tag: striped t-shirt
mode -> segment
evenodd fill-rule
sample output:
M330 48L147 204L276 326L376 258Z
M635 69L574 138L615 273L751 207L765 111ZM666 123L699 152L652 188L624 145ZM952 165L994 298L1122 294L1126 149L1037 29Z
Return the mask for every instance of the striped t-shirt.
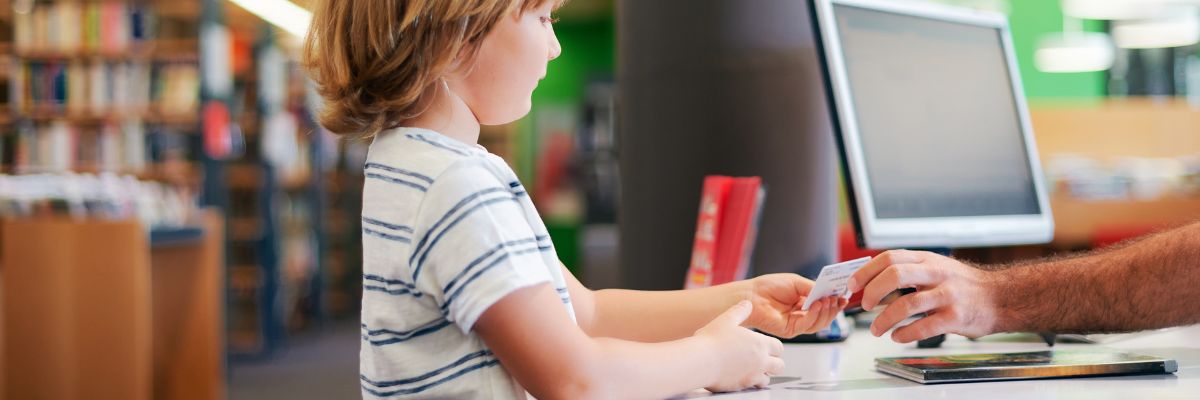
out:
M522 185L505 162L477 145L468 145L426 129L400 128L379 134L371 145L367 156L362 214L364 264L360 364L360 381L364 398L464 398L525 399L526 394L471 328L485 310L504 296L520 288L547 282L555 286L568 312L574 317L558 259L545 227Z

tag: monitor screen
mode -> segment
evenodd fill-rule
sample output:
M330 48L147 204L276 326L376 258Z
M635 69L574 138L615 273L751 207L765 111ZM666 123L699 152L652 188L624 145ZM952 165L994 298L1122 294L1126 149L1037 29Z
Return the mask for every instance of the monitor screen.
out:
M932 248L967 247L1044 243L1052 238L1053 225L1016 64L1006 18L1001 14L981 12L929 2L892 0L814 0L835 132L846 170L852 216L861 246L879 249L903 247Z
M1015 94L1004 45L1004 31L996 27L942 20L834 3L834 12L846 76L875 216L881 219L1041 214Z

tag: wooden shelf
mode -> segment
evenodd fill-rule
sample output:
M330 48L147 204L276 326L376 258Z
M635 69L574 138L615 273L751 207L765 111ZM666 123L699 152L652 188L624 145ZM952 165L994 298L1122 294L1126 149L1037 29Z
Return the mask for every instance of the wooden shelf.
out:
M129 120L138 119L145 123L168 125L200 125L199 111L193 114L171 113L165 114L153 111L123 110L95 111L68 111L56 106L35 105L33 110L26 112L19 111L3 115L8 121L0 120L0 124L10 122L14 119L28 119L39 122L57 121L62 120L73 124L86 125L96 125L125 122Z
M193 60L198 60L199 54L199 40L192 38L174 38L149 40L132 44L126 49L95 49L81 48L70 50L51 48L18 48L11 42L0 42L0 54L8 54L17 58L44 61L67 60L85 60L100 59L110 61L145 60L168 60L178 58Z
M67 51L52 49L17 50L10 53L16 58L37 61L65 61L88 60L122 61L133 60L148 60L152 59L153 54L149 51L143 48L138 49L118 50L89 50Z
M335 219L327 217L325 221L325 234L328 235L333 236L345 234L349 232L350 222L343 219Z
M238 218L230 218L228 222L229 235L231 240L240 241L253 241L261 239L262 235L262 225L259 219L244 217Z
M1061 248L1067 248L1091 245L1097 233L1104 230L1147 231L1171 228L1193 221L1200 217L1200 196L1173 196L1149 200L1108 200L1098 201L1077 199L1063 193L1056 193L1051 198L1051 208L1055 221L1055 234L1053 246Z
M202 11L202 3L198 1L161 1L154 3L154 12L160 18L184 19L189 20L198 20Z
M227 184L231 189L252 190L257 190L261 188L264 182L265 177L263 172L259 166L250 164L236 164L227 166L228 177ZM282 176L278 183L280 187L286 190L292 191L304 189L308 187L311 181L311 175L306 173L297 174Z
M229 286L231 290L239 292L251 292L257 289L261 285L262 279L262 268L255 264L241 264L237 265L233 265L229 267Z
M290 174L281 178L280 182L280 186L287 190L292 191L305 189L309 186L311 179L311 175L307 173L301 173L297 174Z
M230 189L253 190L257 190L261 188L262 178L263 174L261 170L258 166L246 164L235 164L226 166L227 172L227 184Z
M130 175L142 180L151 180L156 181L190 185L198 184L200 180L200 172L199 167L187 162L170 162L166 163L154 164L142 171L129 171L125 170L105 171L98 167L90 166L83 166L72 169L71 172L82 174L98 174L106 172L110 172L122 175Z

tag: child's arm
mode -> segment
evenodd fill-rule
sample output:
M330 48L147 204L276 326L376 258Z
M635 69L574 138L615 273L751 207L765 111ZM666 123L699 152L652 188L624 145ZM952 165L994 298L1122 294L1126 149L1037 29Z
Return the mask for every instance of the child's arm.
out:
M592 291L587 289L563 267L564 274L580 326L589 336L618 338L646 342L658 342L686 337L727 309L742 300L751 300L754 310L744 325L781 337L793 337L802 333L810 333L827 327L845 304L835 299L824 299L814 303L809 312L798 310L812 286L812 282L795 274L772 274L702 289L667 291L642 291L611 289Z
M639 343L619 339L590 337L569 318L552 286L546 283L516 290L489 307L478 320L473 329L485 342L508 372L535 397L544 399L635 398L661 398L703 387L718 391L735 390L769 384L769 377L782 371L783 361L779 357L783 345L777 340L738 326L751 314L749 305L741 302L685 338L661 343Z

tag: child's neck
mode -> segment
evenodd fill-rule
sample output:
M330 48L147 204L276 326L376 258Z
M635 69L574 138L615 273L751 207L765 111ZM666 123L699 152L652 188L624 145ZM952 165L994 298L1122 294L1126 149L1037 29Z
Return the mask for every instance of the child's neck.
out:
M439 133L443 135L470 145L477 145L481 126L474 114L462 99L452 91L447 88L438 93L428 109L418 117L405 123L406 126L428 129Z

